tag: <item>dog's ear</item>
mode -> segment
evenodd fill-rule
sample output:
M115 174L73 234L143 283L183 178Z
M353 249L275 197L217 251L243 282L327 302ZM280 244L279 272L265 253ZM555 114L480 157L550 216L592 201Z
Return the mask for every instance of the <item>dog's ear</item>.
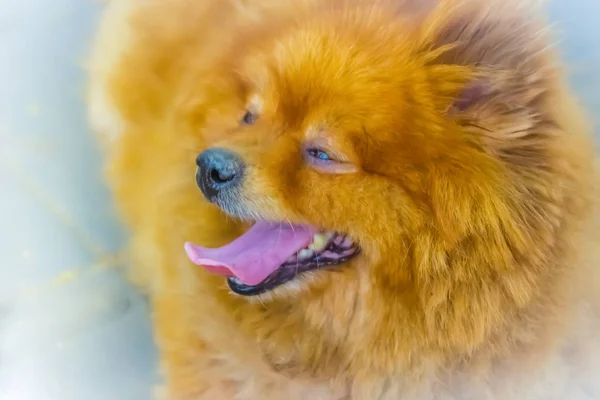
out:
M460 89L443 95L448 99L446 104L447 112L458 120L476 127L488 143L487 149L506 157L521 157L525 154L522 147L530 145L540 123L546 119L552 96L547 95L556 88L560 74L545 22L542 1L536 0L440 0L422 24L422 49L432 54L431 68L462 71ZM532 162L532 159L514 159L518 162ZM444 81L444 76L437 76L440 81ZM533 153L527 152L528 156L535 157Z
M531 102L539 93L539 84L551 76L553 67L550 55L549 40L543 19L543 9L539 0L440 0L425 20L421 36L423 48L429 51L438 51L432 62L437 64L463 66L471 69L474 75L453 104L457 111L464 111L493 94L501 91L506 95L512 93L518 95L518 103ZM517 98L509 95L504 99L508 102L516 102Z
M545 24L543 9L539 1L531 0L440 0L438 5L428 15L421 26L422 50L431 57L427 62L434 76L431 86L443 100L439 111L444 112L474 138L473 143L502 164L492 163L503 171L500 176L508 171L514 177L515 187L509 196L513 196L516 187L523 188L542 187L550 183L533 182L528 179L540 179L553 162L550 150L556 133L557 101L565 96L558 95L561 75ZM448 190L440 190L440 195L435 199L437 207L446 218L456 215L454 202L447 199ZM468 220L469 212L459 218L449 218L449 226L457 226L462 218ZM466 204L464 210L472 210L473 204ZM491 197L480 201L494 202ZM497 210L493 215L501 215ZM497 185L488 190L492 192Z
M538 0L438 0L436 6L431 9L422 25L421 37L424 45L433 48L452 46L453 50L443 53L442 61L455 64L488 66L507 69L522 66L533 66L536 55L547 49L547 38L544 20L543 2Z

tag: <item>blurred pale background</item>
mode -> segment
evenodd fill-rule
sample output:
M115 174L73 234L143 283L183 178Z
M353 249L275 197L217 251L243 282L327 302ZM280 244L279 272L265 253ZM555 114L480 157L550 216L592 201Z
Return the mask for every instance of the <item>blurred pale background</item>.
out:
M157 378L156 354L152 342L148 310L142 298L121 278L118 269L125 236L115 219L109 194L101 180L100 158L86 126L83 100L85 75L81 66L102 4L91 0L0 0L0 400L148 400ZM563 54L569 65L572 81L595 119L600 113L600 0L550 0L550 13L556 24Z

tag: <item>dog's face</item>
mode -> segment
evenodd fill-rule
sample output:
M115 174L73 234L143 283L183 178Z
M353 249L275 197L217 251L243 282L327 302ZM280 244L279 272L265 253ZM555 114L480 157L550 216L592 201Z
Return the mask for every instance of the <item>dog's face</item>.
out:
M516 44L498 45L501 29L492 24L487 45L474 27L432 18L434 30L412 23L403 24L384 12L337 13L333 11L287 29L262 32L237 47L207 85L191 114L208 146L197 158L197 183L205 197L232 217L253 226L247 234L217 250L187 244L188 255L195 262L227 278L230 289L248 301L244 308L249 330L267 343L265 353L277 363L321 370L330 367L328 359L349 366L355 361L363 368L389 368L390 354L409 354L473 348L503 321L504 313L527 302L538 282L532 270L513 271L513 263L545 255L527 251L545 246L543 236L555 228L543 216L554 200L531 194L552 182L545 169L551 161L544 135L527 136L545 123L537 93L544 90L543 83L518 74L481 80L477 56L501 59ZM461 33L470 36L471 43L456 40ZM523 56L514 53L503 67ZM498 52L490 57L485 46ZM510 279L498 278L510 270ZM360 350L368 342L368 355ZM518 49L533 53L539 49ZM499 95L497 85L505 85Z
M282 235L290 235L298 240L281 256L271 255L286 266L273 270L272 266L233 266L236 260L191 249L192 256L217 270L222 267L229 271L231 287L240 294L263 294L276 288L278 293L285 293L285 284L294 282L298 288L306 278L344 269L351 260L374 274L387 273L378 269L401 270L411 240L435 221L428 199L437 168L453 169L451 180L465 179L465 185L472 185L477 177L491 175L488 157L475 138L467 136L448 114L472 72L462 66L442 67L435 64L412 31L384 18L391 30L382 32L375 26L360 27L360 16L355 27L333 19L334 15L287 32L236 54L233 63L237 66L225 86L220 82L214 88L220 101L213 102L203 130L211 147L198 156L197 182L205 196L231 216L247 221L270 223L250 235L276 235L278 241L254 240L253 257L263 257L269 246L282 246ZM245 269L266 268L264 273L251 272L246 278ZM275 282L264 279L279 274ZM477 172L470 167L478 160ZM304 274L326 268L320 273Z

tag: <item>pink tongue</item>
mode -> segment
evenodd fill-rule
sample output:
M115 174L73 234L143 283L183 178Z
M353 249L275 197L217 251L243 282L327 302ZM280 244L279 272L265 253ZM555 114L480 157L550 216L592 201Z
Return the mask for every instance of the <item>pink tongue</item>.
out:
M247 285L255 286L263 281L291 256L311 243L313 236L316 232L315 228L303 225L293 225L285 223L257 222L250 230L229 244L219 248L204 248L188 242L185 246L186 253L193 263L204 266L207 270L220 275L234 276Z

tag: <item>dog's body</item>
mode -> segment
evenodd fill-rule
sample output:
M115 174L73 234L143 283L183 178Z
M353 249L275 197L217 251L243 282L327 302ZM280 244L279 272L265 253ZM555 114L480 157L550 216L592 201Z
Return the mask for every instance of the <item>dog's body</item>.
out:
M600 341L598 337L598 231L595 157L589 130L564 81L534 7L504 0L341 0L112 0L106 7L91 61L90 119L108 153L110 182L132 235L132 279L148 291L153 306L156 335L166 379L166 397L173 400L202 399L505 400L600 399ZM315 224L348 234L361 248L361 254L344 265L303 275L253 299L232 294L220 276L210 274L188 261L182 243L191 240L206 246L220 246L246 231L249 220L265 219ZM231 218L203 198L194 181L195 155L217 145L237 151L246 164L242 201L219 205L237 218ZM305 165L296 152L308 138L336 149L338 161ZM237 125L244 108L261 115L257 124L252 117Z

